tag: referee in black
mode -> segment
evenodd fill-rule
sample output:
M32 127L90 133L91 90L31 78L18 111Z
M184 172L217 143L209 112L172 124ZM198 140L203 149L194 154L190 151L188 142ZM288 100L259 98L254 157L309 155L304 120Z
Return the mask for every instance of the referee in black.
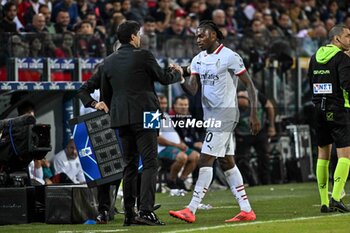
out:
M123 176L123 189L125 212L125 216L124 225L138 224L157 225L165 225L158 218L153 211L153 207L155 202L155 195L157 171L157 129L143 129L143 118L144 112L156 112L159 108L159 102L154 87L154 82L158 81L162 84L166 85L178 82L183 82L183 71L181 67L177 65L170 65L170 68L165 71L159 66L155 58L151 52L140 49L140 25L134 21L126 21L118 27L117 36L121 45L119 49L104 60L94 75L100 77L102 84L102 89L103 102L99 102L81 99L85 107L93 107L110 113L111 117L111 127L118 129L121 140L124 159L126 165ZM135 198L137 194L137 180L139 160L139 154L141 155L143 164L143 170L141 179L140 202L140 210L137 216L134 211L135 203Z
M349 173L350 159L350 81L350 58L343 52L350 49L350 31L347 27L340 25L335 25L329 32L330 44L320 47L315 54L311 58L309 66L308 75L310 81L312 93L312 101L315 107L317 127L316 125L318 145L318 156L316 172L319 192L321 201L321 213L337 211L342 212L349 212L349 209L343 203L341 199L341 193L344 187ZM334 184L331 198L329 201L328 192L329 172L328 170L332 144L336 145L337 154L339 159L334 174Z

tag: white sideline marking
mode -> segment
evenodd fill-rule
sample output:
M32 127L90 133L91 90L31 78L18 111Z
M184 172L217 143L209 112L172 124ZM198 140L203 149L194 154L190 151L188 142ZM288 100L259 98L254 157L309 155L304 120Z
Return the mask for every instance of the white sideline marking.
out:
M108 233L119 232L128 231L128 229L117 229L113 230L90 230L74 231L58 231L58 233L81 233L79 232L84 233L93 233L97 232Z
M208 209L199 207L198 210L204 211L208 210L217 209L237 209L240 207L238 206L215 206L217 207L213 206L215 207L211 207ZM187 206L184 206L185 209ZM205 203L204 205L206 205Z
M304 217L289 219L274 220L266 221L259 221L242 223L236 224L228 223L221 225L210 227L204 227L194 228L182 230L178 230L165 232L166 233L178 233L183 232L202 231L206 231L210 230L215 229L230 227L238 227L250 225L264 224L273 223L279 223L296 221L303 220L315 219L324 218L337 217L346 215L350 215L348 214L343 214L345 213L341 214L332 215L324 216Z
M239 207L237 206L220 206L216 207L213 207L208 210L213 209L236 209Z

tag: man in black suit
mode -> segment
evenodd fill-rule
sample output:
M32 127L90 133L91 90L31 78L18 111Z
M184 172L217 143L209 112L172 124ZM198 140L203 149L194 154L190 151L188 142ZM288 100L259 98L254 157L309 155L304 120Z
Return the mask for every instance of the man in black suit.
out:
M117 36L122 45L117 51L105 59L91 79L80 89L80 97L85 107L91 107L108 112L110 111L111 119L111 127L118 129L122 143L124 159L126 166L124 170L123 183L123 187L125 211L125 218L124 225L128 225L140 223L151 225L164 225L153 212L153 208L155 201L155 194L157 171L157 129L143 129L143 118L144 112L156 112L159 108L159 102L154 89L154 82L157 81L165 85L183 81L183 69L177 65L172 65L165 71L160 67L152 54L148 51L140 49L140 26L137 22L131 21L126 21L118 27ZM138 159L139 160L138 154L141 154L143 164L142 181L140 195L140 210L137 217L134 211L135 201L137 190ZM97 82L102 88L101 98L105 101L97 102L88 95L82 95L81 93L85 92L92 93Z

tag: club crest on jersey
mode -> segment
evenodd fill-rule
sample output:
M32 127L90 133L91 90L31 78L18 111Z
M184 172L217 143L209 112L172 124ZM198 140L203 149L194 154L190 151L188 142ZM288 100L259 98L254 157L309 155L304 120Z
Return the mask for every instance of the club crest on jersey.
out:
M332 92L332 84L330 83L314 83L313 86L313 93L316 94L331 94Z

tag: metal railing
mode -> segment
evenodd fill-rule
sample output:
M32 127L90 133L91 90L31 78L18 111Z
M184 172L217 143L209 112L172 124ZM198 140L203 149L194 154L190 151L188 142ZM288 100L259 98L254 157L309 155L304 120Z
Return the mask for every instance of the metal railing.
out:
M96 56L102 54L99 48L105 48L105 53L110 54L113 50L114 38L99 39L92 36L75 36L69 33L61 34L0 34L0 90L21 88L30 90L43 89L53 90L55 89L78 88L80 82L87 80L91 75L95 65L102 61L103 57ZM306 38L271 38L263 43L247 36L226 38L223 42L226 46L238 52L242 57L258 89L275 102L280 115L285 116L293 116L302 111L304 106L311 100L306 74L308 59L325 40ZM182 66L188 66L191 60L199 51L193 36L181 37L169 37L158 35L154 38L149 38L148 43L142 45L147 49L151 50L156 57L160 65L165 68L171 63L176 63ZM74 82L74 85L62 84L50 84L50 82L62 82ZM44 84L25 84L21 82L48 82ZM171 89L166 89L170 98L172 94ZM9 84L8 81L16 82Z

